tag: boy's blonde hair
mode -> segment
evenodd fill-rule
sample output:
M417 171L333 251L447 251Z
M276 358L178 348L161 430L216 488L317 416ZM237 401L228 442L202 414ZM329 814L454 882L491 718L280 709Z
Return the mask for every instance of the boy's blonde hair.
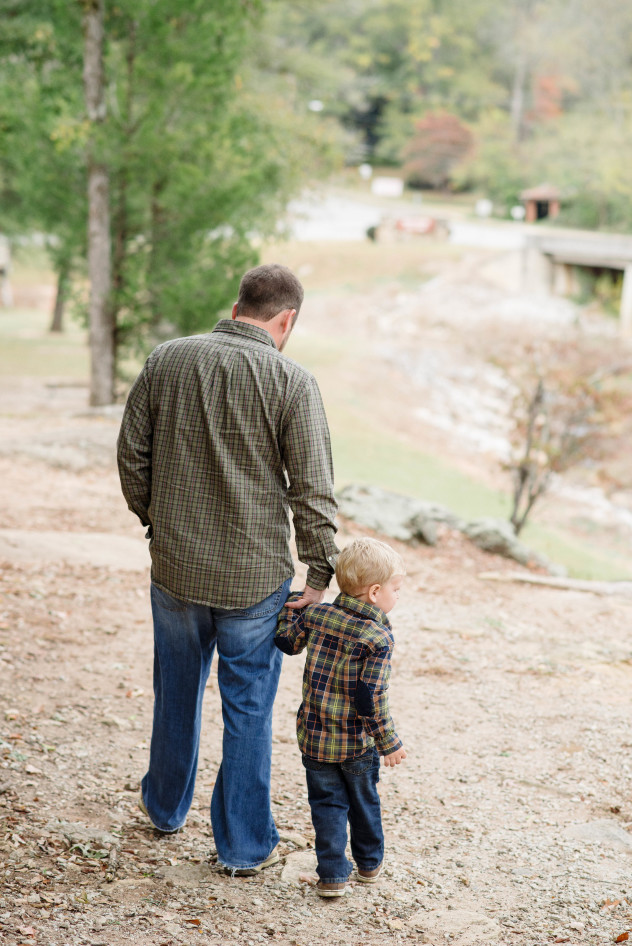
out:
M362 537L354 540L342 549L338 557L335 572L338 585L342 592L352 595L373 584L383 585L395 575L405 575L405 565L400 555L384 542L370 537Z

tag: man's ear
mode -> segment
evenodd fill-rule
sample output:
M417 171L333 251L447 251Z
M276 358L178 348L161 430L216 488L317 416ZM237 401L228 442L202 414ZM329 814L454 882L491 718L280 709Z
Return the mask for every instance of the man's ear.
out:
M282 330L284 334L290 330L293 326L296 313L297 309L286 309L283 314L282 326Z
M235 302L232 308L232 318L234 321L237 317L237 302Z

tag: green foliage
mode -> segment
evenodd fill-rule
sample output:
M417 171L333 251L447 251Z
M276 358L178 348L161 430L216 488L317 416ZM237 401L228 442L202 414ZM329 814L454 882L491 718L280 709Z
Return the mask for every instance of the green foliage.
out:
M274 2L268 28L273 34L277 61L288 77L288 85L306 105L312 100L321 100L325 115L334 116L362 142L365 156L398 161L403 147L414 133L414 121L430 109L447 109L467 118L476 116L481 102L495 102L499 92L486 59L490 48L479 34L482 21L493 6L493 0L475 0L465 6L457 0L445 0L441 5L429 0L323 0L319 3ZM356 145L348 158L357 161L359 153Z
M455 185L459 187L471 186L480 189L501 208L509 208L519 202L519 194L529 183L529 173L521 159L520 150L513 140L513 133L509 117L497 109L483 115L473 130L475 145L471 155L463 164L457 167L453 176Z
M105 68L107 116L98 129L84 121L82 74L82 0L63 3L59 0L0 0L10 27L0 42L0 72L9 91L0 106L3 230L17 235L37 229L49 234L50 249L60 273L86 256L86 151L89 135L94 155L109 169L112 243L112 305L119 348L145 349L166 335L207 330L234 298L241 273L257 261L256 244L275 230L289 198L301 186L306 162L315 170L331 168L336 145L330 127L315 123L311 113L297 115L294 103L286 101L275 84L279 74L260 54L256 30L261 24L261 5L243 0L122 0L106 6Z

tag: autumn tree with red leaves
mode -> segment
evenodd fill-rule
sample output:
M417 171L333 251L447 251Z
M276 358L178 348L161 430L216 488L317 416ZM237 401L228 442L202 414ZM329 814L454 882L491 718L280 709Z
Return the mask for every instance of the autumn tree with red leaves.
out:
M408 184L414 186L423 186L439 189L449 187L453 170L469 153L473 144L473 136L469 130L456 115L445 112L428 113L428 114L416 124L414 137L404 152L404 174Z

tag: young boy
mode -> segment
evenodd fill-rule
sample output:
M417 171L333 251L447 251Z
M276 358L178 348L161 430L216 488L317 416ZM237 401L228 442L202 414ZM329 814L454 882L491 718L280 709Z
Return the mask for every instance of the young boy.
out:
M382 868L384 844L377 784L379 777L379 753L390 767L398 764L407 757L389 714L387 693L393 637L387 614L397 602L406 569L400 556L386 544L373 538L358 538L341 550L336 567L336 578L341 592L332 604L316 604L297 611L285 607L281 613L275 643L285 654L296 654L307 647L301 704L297 717L297 734L306 774L318 865L317 893L323 897L343 896L352 865L345 855L348 820L352 855L356 863L359 882L376 883Z

